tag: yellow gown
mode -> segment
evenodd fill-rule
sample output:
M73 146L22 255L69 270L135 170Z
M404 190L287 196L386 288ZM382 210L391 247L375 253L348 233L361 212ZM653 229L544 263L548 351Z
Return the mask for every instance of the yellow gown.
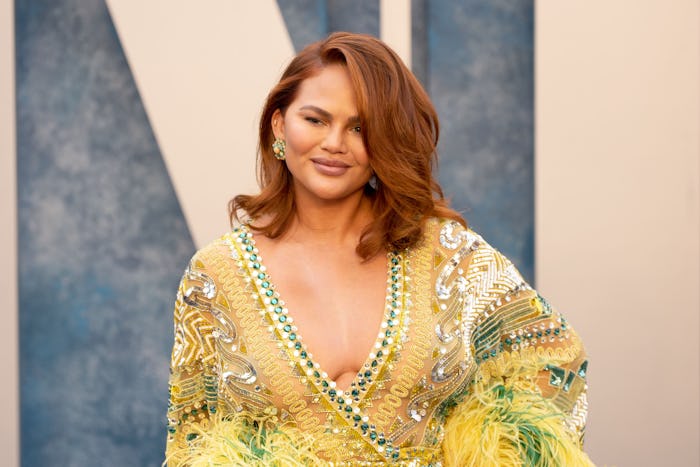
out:
M430 219L421 242L411 250L389 253L385 315L374 346L348 390L339 390L315 360L293 322L294 310L287 310L256 248L254 235L243 225L197 252L185 272L177 296L174 317L175 342L172 352L166 457L167 465L409 465L413 466L592 465L581 448L587 410L585 377L588 364L579 338L565 318L527 285L513 265L477 234L450 220Z

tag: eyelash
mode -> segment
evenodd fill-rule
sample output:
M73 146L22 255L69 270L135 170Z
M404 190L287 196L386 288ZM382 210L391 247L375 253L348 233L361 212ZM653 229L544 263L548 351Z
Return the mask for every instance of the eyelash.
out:
M318 124L322 123L321 120L318 119L313 117L305 117L306 120L313 124Z
M305 120L309 122L314 125L318 125L323 123L323 121L314 117L305 117ZM361 127L359 126L355 126L350 130L356 133L361 133Z

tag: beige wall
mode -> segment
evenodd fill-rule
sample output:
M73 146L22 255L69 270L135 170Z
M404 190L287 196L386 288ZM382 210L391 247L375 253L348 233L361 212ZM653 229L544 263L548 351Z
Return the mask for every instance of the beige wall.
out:
M0 385L0 411L3 415L0 425L0 451L3 465L11 466L19 464L19 440L18 349L17 292L16 177L15 90L14 69L14 2L10 0L1 0L0 5L0 217L4 226L0 229L0 268L2 275L0 282L0 307L2 319L2 336L0 340L0 375L3 375L3 381Z
M255 170L258 118L267 93L279 77L285 64L293 55L293 47L277 4L274 0L245 1L215 0L196 2L185 0L106 0L153 130L196 246L200 247L223 234L229 227L225 203L236 194L256 192Z
M698 465L698 316L700 309L700 92L700 8L695 0L617 0L613 2L600 0L540 1L536 4L537 240L538 288L573 320L586 341L591 357L591 412L587 449L596 463L623 466ZM15 133L14 116L13 1L0 1L0 217L10 222L0 231L1 261L6 280L0 281L0 304L5 314L0 351L0 371L6 378L0 393L2 414L0 445L4 465L18 465L18 442ZM125 32L124 16L115 15L120 34ZM112 12L129 2L108 2ZM195 239L213 236L203 229ZM142 93L144 78L135 69ZM226 113L220 119L230 128ZM222 225L207 227L217 233ZM130 40L122 37L129 53Z
M411 42L412 38L411 31L411 0L380 0L380 37L385 42L402 58L407 67L411 68Z
M541 0L536 3L536 247L537 287L571 317L583 336L592 359L590 375L590 413L587 449L596 463L623 466L699 466L698 436L700 271L700 72L700 5L696 0L573 0L569 1Z

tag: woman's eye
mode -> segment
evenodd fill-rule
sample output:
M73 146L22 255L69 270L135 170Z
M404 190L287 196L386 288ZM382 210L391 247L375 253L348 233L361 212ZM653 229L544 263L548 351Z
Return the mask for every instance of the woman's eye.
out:
M321 120L318 119L314 117L305 117L306 120L313 124L318 124L322 123Z
M361 128L360 126L356 126L352 128L352 131L357 133L361 133Z

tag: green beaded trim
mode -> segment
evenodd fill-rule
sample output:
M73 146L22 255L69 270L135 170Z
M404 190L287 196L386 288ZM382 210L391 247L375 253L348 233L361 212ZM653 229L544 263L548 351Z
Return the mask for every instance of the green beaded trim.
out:
M363 414L360 404L373 383L381 372L392 351L392 347L398 338L399 330L404 321L403 302L403 284L405 265L401 254L394 252L388 253L388 281L386 301L387 304L379 333L371 353L346 392L336 388L335 384L313 359L312 355L306 348L293 320L273 284L262 262L252 234L245 225L232 230L239 252L239 264L248 274L266 311L270 330L279 340L286 349L290 359L302 375L306 374L306 380L315 387L318 392L324 395L328 404L336 409L339 416L343 417L352 427L360 430L365 439L387 458L396 459L400 456L399 448L393 446L383 433L376 431L376 426L369 423L369 417Z

